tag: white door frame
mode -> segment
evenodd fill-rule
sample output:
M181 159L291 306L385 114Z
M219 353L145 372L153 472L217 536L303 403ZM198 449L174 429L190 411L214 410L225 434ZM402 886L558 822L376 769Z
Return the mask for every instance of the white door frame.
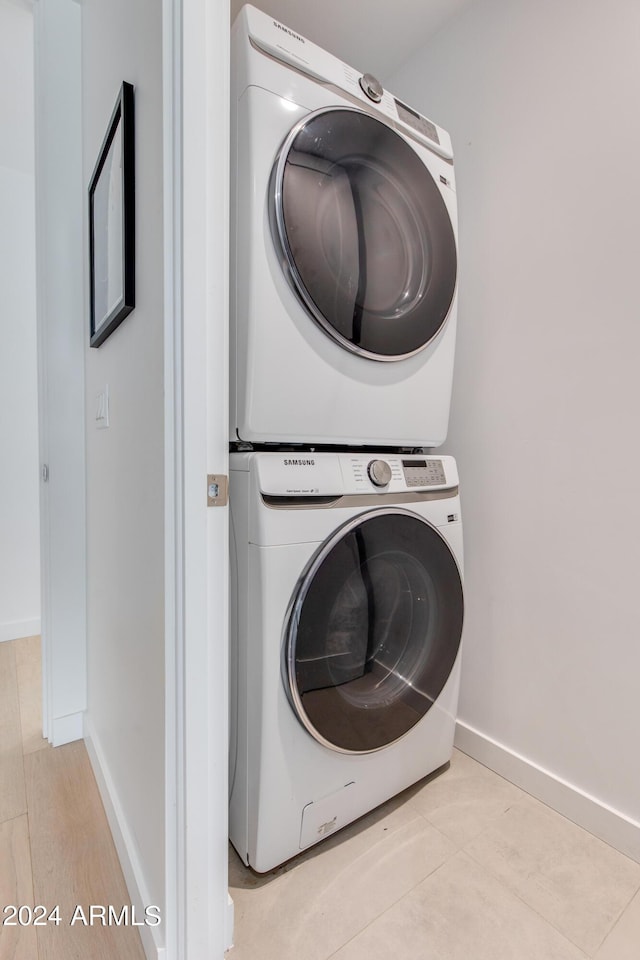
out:
M229 0L163 0L165 281L165 455L166 648L166 904L166 960L199 960L203 957L221 958L232 939L232 907L228 895L227 862L228 619L228 507L207 508L207 474L228 474L228 319L229 91Z
M84 284L85 248L83 238L84 207L81 124L81 64L80 5L74 0L38 0L34 3L35 137L36 188L36 275L38 370L39 444L41 466L47 468L47 479L40 483L41 589L41 627L43 654L43 731L54 746L83 737L83 714L86 707L86 513L85 509Z

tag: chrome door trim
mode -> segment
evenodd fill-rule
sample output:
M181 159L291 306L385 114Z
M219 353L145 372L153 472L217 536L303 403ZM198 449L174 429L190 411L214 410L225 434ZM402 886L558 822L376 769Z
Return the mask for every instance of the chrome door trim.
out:
M450 488L434 491L387 492L367 494L324 496L280 496L261 493L261 501L268 509L283 510L306 510L329 509L345 507L381 506L388 502L396 504L432 502L456 497L460 491L457 485Z
M402 140L403 136L396 129L379 117L359 108L346 105L334 105L320 108L309 113L295 124L285 139L274 164L270 181L270 189L273 193L271 200L274 216L269 219L275 223L278 243L283 254L293 290L306 307L312 317L331 339L350 352L368 359L381 362L394 362L404 360L421 353L443 332L449 321L451 310L457 291L457 273L451 302L444 320L429 340L414 350L406 353L391 356L374 353L352 343L340 334L327 320L310 296L302 279L289 244L284 220L283 199L283 188L284 172L291 145L305 125L316 118L334 112L350 112L363 115L385 126ZM423 164L427 175L432 176L427 167ZM434 179L435 184L441 194L440 189Z
M413 726L400 737L379 747L364 751L350 750L338 746L324 738L308 719L295 680L295 643L291 641L297 636L301 610L306 598L309 586L324 560L336 544L354 529L374 517L388 515L400 515L407 516L426 525L440 537L447 548L454 562L462 585L463 579L459 563L449 543L436 526L414 512L401 508L386 508L367 511L352 518L340 526L323 543L311 558L298 579L285 615L283 631L283 668L286 679L285 691L297 718L310 735L319 743L332 751L348 755L368 755L387 748L405 738L414 728Z

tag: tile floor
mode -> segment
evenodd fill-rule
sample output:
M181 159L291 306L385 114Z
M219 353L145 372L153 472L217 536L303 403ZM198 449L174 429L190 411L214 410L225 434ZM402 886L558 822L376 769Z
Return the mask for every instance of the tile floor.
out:
M337 835L267 875L260 876L245 868L230 849L230 886L235 905L235 947L228 955L229 960L382 960L399 957L418 960L640 960L640 866L464 754L456 751L448 770L413 787Z

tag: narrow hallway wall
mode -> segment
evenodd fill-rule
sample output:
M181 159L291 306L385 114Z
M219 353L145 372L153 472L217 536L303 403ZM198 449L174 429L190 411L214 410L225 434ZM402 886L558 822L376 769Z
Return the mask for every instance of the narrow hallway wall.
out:
M30 10L4 0L0 0L0 89L13 93L0 99L0 288L2 295L0 306L0 444L2 466L0 470L0 641L40 633L40 582L38 420L35 273L35 223L33 57L33 14Z
M134 85L135 138L136 278L135 308L99 348L86 348L88 628L88 706L85 733L101 787L108 793L126 849L125 875L130 864L143 904L159 905L164 915L165 863L164 751L165 739L164 682L164 449L162 107L162 5L149 0L86 0L82 5L84 182L88 186L123 80ZM96 428L96 396L109 387L109 427ZM164 926L153 928L156 949L164 936Z

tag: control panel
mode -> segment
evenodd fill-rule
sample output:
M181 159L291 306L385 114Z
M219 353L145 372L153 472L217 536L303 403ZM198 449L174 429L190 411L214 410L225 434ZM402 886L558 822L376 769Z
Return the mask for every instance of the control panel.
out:
M430 457L419 455L311 452L299 453L274 453L257 454L259 489L265 494L289 496L345 496L362 494L375 495L446 489L458 486L458 478L454 459L448 456Z
M384 487L388 485L392 477L392 473L391 468L385 460L375 459L368 464L367 471L369 478L374 485L378 487Z
M344 455L339 455L342 472L345 492L396 492L419 489L443 488L457 484L457 479L448 478L444 460L451 458L431 458L413 455L408 456L384 455L377 457L362 455Z
M402 102L394 98L398 114L399 119L415 130L423 136L431 140L437 144L441 144L436 125L431 121L417 113Z
M279 61L324 84L334 84L344 90L353 98L373 106L384 115L396 123L399 129L403 127L419 140L429 146L432 151L449 160L453 158L450 137L444 130L396 98L386 90L375 76L355 70L295 31L254 7L246 4L243 15L246 21L246 30L254 45Z
M446 478L442 460L440 459L413 459L411 460L403 460L403 469L406 483L408 487L419 487L440 486L446 484Z
M384 92L384 90L380 82L372 74L366 73L359 78L359 85L367 97L375 103L379 103L382 99Z

